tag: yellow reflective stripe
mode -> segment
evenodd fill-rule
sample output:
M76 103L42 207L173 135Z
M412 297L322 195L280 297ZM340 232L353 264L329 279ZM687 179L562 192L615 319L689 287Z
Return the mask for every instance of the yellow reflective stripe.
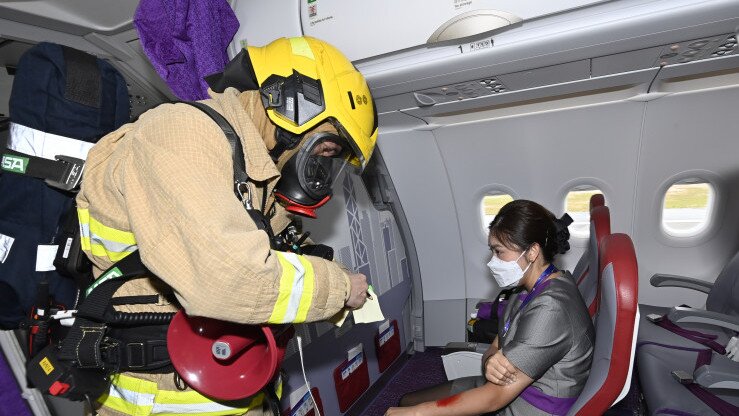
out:
M260 393L253 397L246 407L235 408L217 403L208 399L194 391L183 392L162 390L156 396L154 405L151 411L152 415L168 416L191 415L196 414L213 416L242 414L254 408L261 407L264 399L264 394ZM196 401L193 402L187 401L191 399ZM176 396L185 396L189 396L188 398ZM164 400L169 401L164 404ZM205 400L201 403L199 400Z
M150 414L152 406L138 406L131 403L120 397L111 396L107 394L105 394L98 399L98 402L102 404L102 406L128 415L137 416L145 416Z
M303 291L301 296L298 310L294 322L305 322L308 311L312 303L312 301L315 283L315 273L312 264L303 256L298 256L299 260L305 269L303 287Z
M130 415L138 416L149 415L154 404L154 398L157 391L157 385L153 382L123 375L124 374L114 374L112 377L112 382L108 393L101 396L98 400L103 406Z
M88 209L82 209L78 208L78 216L81 225L88 224L91 233L109 241L127 245L135 245L136 241L133 233L126 231L122 231L105 225L90 216Z
M295 269L288 259L284 257L283 253L277 252L273 252L276 254L282 269L282 273L280 279L280 283L278 297L270 317L268 320L269 323L283 323L290 302L296 271Z
M88 238L88 251L90 251L92 255L100 257L107 257L113 262L117 262L132 253L130 251L118 252L110 251L105 248L102 244L90 244ZM82 245L85 250L84 243L83 245Z
M315 274L312 265L305 257L292 253L274 251L280 263L282 271L279 288L278 297L268 323L304 322L311 304L315 285Z
M115 374L111 377L112 385L118 386L124 389L141 393L152 394L156 394L158 390L157 384L154 382L134 377L128 376L124 374Z
M100 237L106 240L128 245L135 245L136 241L133 233L125 231L118 230L104 225L93 218L90 218L90 229L91 233Z
M90 217L89 210L78 208L78 216L80 223L81 245L83 250L91 252L92 256L107 257L115 263L137 249L136 242L134 235L130 232L118 230L104 225L95 219Z
M281 377L282 376L280 376L277 383L275 384L277 385L276 392L275 391L277 398L282 399L283 389L283 381Z
M215 402L193 390L181 391L159 390L156 383L122 374L115 374L112 378L112 383L109 391L97 400L105 407L131 415L159 415L163 416L190 415L204 415L213 416L242 414L251 409L262 406L264 399L264 394L260 393L254 396L246 407L235 408Z

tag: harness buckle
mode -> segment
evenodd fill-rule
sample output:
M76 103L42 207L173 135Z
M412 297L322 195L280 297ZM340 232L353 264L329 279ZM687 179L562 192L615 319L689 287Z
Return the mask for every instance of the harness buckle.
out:
M77 188L81 180L85 161L74 157L62 155L56 155L55 158L58 161L63 162L64 169L59 177L59 180L47 179L45 181L48 185L65 191L71 191Z

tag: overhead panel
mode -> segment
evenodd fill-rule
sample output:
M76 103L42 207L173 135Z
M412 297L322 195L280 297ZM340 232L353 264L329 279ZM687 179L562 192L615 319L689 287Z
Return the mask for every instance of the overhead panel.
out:
M245 44L262 45L277 37L286 37L304 35L313 36L331 43L354 61L369 58L423 45L468 38L514 25L520 22L607 1L603 0L445 0L285 0L269 2L254 0L233 0L231 4L241 25L230 49L232 56Z
M494 95L513 91L533 88L546 85L558 84L588 78L590 74L589 60L582 60L553 66L483 78L467 82L451 84L416 92L414 96L419 106L427 106L447 102Z
M599 57L592 59L592 76L594 77L655 67L689 63L702 60L721 57L736 54L737 48L737 37L733 32L724 34L676 42L643 49Z

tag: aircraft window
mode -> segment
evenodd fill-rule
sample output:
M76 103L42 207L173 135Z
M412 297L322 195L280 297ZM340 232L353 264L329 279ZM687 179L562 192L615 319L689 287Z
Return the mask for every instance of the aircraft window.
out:
M580 238L588 238L590 229L590 199L592 195L602 193L601 190L588 185L578 186L569 191L565 198L565 211L572 217L573 222L569 227L570 236Z
M481 206L484 233L487 235L489 225L503 206L514 199L510 194L502 193L497 194L487 195L483 198Z
M668 188L664 196L662 214L662 227L665 233L674 237L689 237L697 235L706 229L709 224L714 201L715 192L713 186L703 180L697 179L679 181Z

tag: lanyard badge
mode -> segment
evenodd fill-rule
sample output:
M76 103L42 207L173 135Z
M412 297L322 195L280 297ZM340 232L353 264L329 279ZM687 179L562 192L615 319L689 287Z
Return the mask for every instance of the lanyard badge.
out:
M514 313L509 316L505 323L502 336L505 336L510 328L512 321L523 308L538 294L537 289L544 288L541 285L548 276L557 271L557 268L551 263L541 274L535 283L532 289L526 296L523 300L518 308Z

